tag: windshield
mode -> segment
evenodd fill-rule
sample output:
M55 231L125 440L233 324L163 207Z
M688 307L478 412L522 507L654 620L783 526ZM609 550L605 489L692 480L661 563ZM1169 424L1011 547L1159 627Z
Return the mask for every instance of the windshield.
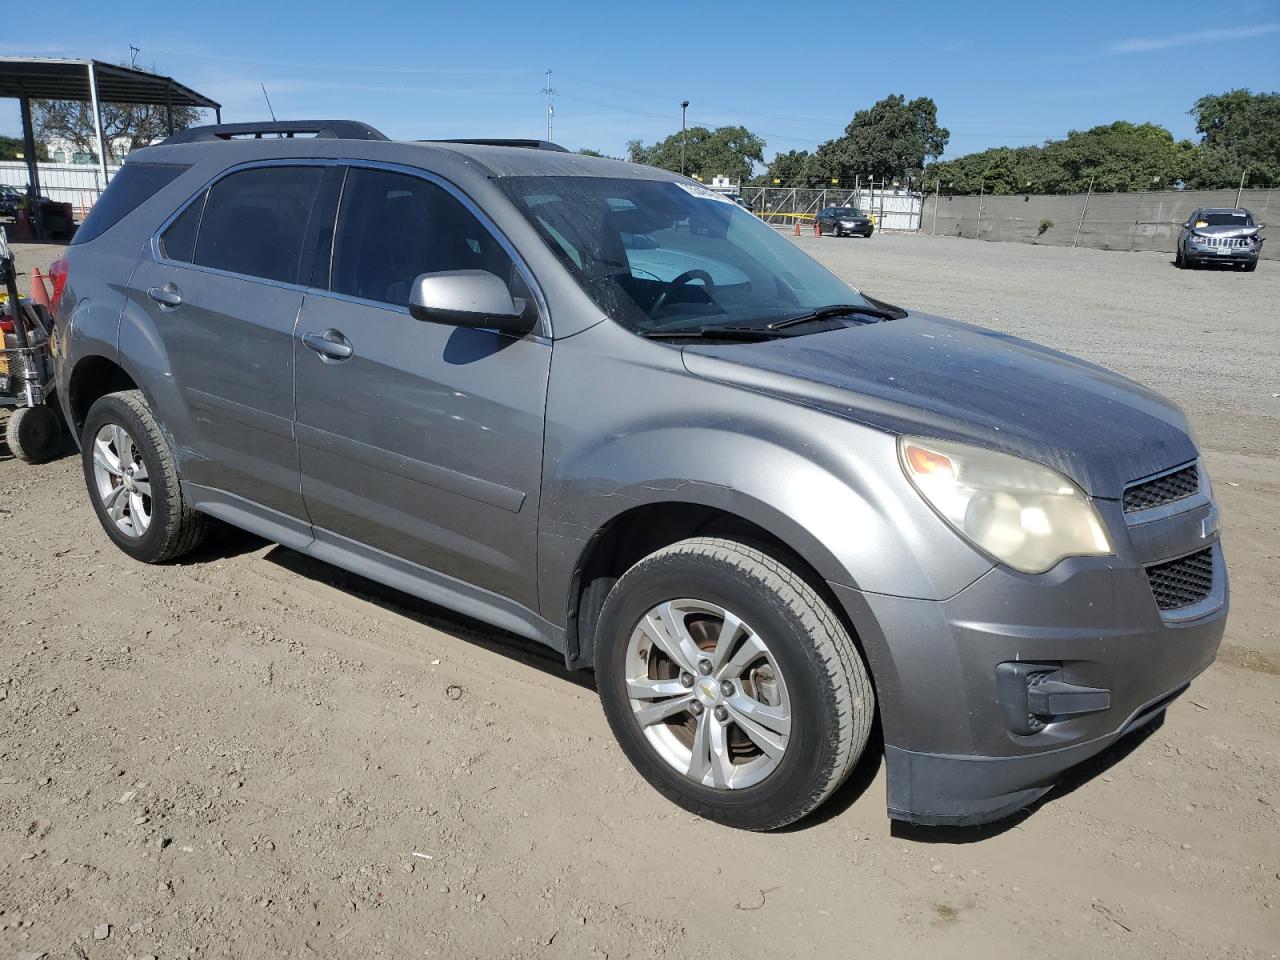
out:
M833 214L838 217L861 217L863 216L862 212L855 208L849 207L843 207L833 209Z
M1203 225L1212 226L1228 226L1243 227L1252 225L1251 217L1247 213L1225 212L1211 212L1202 214L1197 220L1197 226Z
M593 300L613 319L640 333L686 329L762 327L833 304L866 305L866 300L771 227L737 205L707 189L677 182L587 177L509 177L497 181Z

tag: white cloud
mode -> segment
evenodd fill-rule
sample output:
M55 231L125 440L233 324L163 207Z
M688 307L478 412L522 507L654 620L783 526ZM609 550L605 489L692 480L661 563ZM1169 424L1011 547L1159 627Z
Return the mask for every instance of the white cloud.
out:
M1140 37L1117 42L1109 46L1105 52L1112 55L1148 52L1184 46L1212 43L1233 40L1244 40L1280 32L1280 22L1243 27L1221 28L1157 37Z

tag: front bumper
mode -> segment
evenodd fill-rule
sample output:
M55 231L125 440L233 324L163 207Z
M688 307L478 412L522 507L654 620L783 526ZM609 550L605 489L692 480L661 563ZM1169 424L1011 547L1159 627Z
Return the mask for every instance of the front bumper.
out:
M1228 248L1203 248L1188 244L1186 248L1186 257L1189 262L1202 264L1207 263L1253 263L1259 259L1261 246Z
M869 222L857 222L849 223L841 222L836 224L837 229L845 233L854 234L858 234L869 237L873 231L873 225Z
M966 825L994 821L1025 807L1052 788L1060 775L1158 715L1216 656L1228 608L1227 571L1215 533L1206 540L1199 531L1210 530L1216 515L1207 497L1180 514L1132 528L1116 557L1067 559L1045 575L1029 576L998 566L949 600L935 601L871 594L832 584L859 635L876 684L884 733L890 817L915 823ZM1157 608L1145 566L1208 546L1212 552L1213 584L1207 596L1193 607L1163 613ZM1027 685L1009 684L1008 675L1029 669L1051 677L1066 694L1063 717L1028 717ZM1107 525L1126 524L1117 504Z

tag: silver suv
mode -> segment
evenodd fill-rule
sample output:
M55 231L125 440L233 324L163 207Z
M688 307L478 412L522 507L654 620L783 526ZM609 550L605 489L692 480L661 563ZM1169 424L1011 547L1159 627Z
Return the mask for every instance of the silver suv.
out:
M1127 379L1022 340L888 305L856 291L750 213L690 180L648 167L575 155L540 142L391 142L359 123L301 123L200 128L131 155L76 237L57 318L58 394L81 445L88 492L106 533L129 557L156 564L198 545L210 516L555 649L570 667L593 669L607 719L635 768L663 794L699 815L738 827L769 830L799 819L829 798L872 743L884 749L890 817L927 824L979 824L1021 810L1049 790L1063 771L1154 719L1214 657L1225 623L1228 588L1210 485L1180 410Z

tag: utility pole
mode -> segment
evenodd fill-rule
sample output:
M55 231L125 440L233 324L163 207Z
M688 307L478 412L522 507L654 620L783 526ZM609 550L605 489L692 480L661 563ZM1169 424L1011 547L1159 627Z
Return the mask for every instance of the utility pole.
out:
M686 121L687 109L690 102L686 100L681 102L682 114L682 128L681 151L681 174L685 176L686 161L685 163L687 132Z
M130 68L136 68L136 62L138 53L140 53L140 48L135 45L131 44L129 45L130 55Z
M551 75L552 71L549 67L546 71L546 83L544 87L540 92L546 94L547 104L547 138L548 142L553 142L553 122L554 110L552 98L558 91L554 90L551 85Z
M1240 202L1247 171L1246 167L1242 172L1240 181L1236 196L1235 205L1236 209L1240 207Z

